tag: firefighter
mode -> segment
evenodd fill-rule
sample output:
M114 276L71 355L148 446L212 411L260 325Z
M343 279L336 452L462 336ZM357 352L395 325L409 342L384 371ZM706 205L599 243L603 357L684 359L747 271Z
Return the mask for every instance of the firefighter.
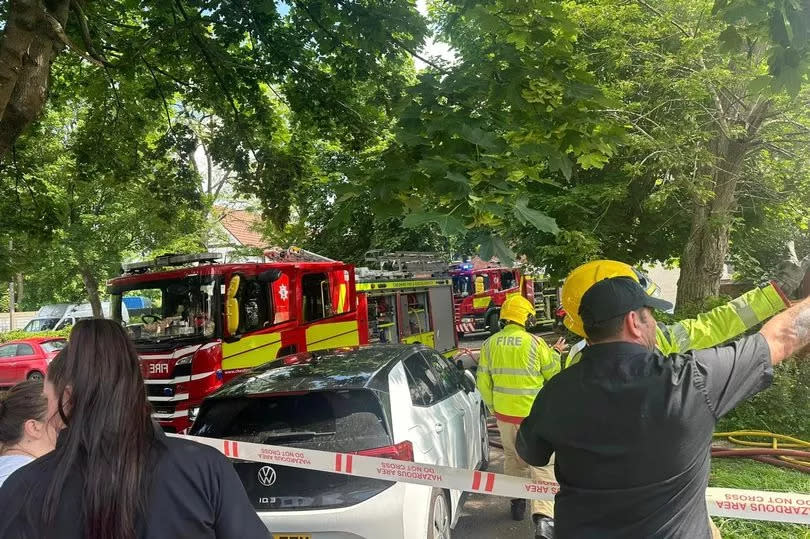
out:
M790 304L783 291L797 289L804 275L804 260L801 264L795 263L783 264L776 279L750 291L726 304L717 307L692 319L686 319L670 325L657 324L656 337L657 347L664 355L717 346L738 336L787 308ZM564 282L561 293L562 305L566 312L564 323L568 329L581 337L585 336L582 320L578 314L582 295L597 281L614 277L629 277L640 283L649 295L655 295L657 288L645 275L627 264L612 260L595 260L579 266L570 273ZM583 348L588 344L583 340L571 347L565 367L578 363Z
M545 383L560 371L560 355L566 348L565 339L559 339L552 349L540 338L526 331L534 322L535 312L534 306L523 296L515 293L502 303L500 319L504 325L502 330L492 336L483 343L477 371L477 382L484 401L497 420L505 456L505 474L530 478L537 481L554 481L553 462L541 468L530 467L516 454L515 443L519 425L529 413L536 396ZM532 500L532 513L538 533L537 537L553 537L553 501ZM513 520L524 520L526 511L526 499L513 499L510 505Z

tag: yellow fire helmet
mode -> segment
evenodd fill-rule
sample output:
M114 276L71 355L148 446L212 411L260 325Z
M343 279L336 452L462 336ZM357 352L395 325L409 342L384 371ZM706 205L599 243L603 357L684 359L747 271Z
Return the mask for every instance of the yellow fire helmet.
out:
M612 260L596 260L584 264L576 268L566 277L561 290L561 304L566 313L564 323L567 328L581 337L586 337L582 321L578 313L582 296L592 285L601 280L616 277L629 277L639 282L649 295L657 296L659 292L658 286L654 283L642 272L625 263Z
M516 293L508 297L501 306L500 317L501 320L514 322L525 327L530 327L533 323L533 319L535 316L535 309L531 302L521 295Z

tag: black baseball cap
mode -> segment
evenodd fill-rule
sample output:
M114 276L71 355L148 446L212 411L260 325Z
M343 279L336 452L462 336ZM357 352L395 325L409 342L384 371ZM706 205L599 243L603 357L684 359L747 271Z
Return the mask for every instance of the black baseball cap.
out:
M645 307L666 311L674 307L670 302L648 295L638 282L629 277L615 277L599 281L589 288L582 297L579 309L579 313L584 325L593 325L622 315L635 310Z

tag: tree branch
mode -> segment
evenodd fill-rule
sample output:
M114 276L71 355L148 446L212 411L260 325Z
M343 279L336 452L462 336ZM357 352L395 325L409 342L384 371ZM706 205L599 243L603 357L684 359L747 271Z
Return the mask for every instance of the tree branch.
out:
M149 71L155 84L155 86L161 98L164 108L167 119L168 128L171 130L172 126L171 116L166 98L161 85L152 67L148 62L144 55L143 60Z
M659 10L648 3L644 0L637 0L639 4L660 17L666 20L666 21L674 26L682 33L687 37L692 37L686 29L678 23L671 19L665 15Z
M90 33L87 18L80 4L75 0L71 0L70 7L76 15L79 23L82 38L88 54L93 58L105 65L109 64L104 56L95 49Z
M235 115L235 121L239 125L240 112L233 97L230 92L225 82L216 66L214 61L202 40L197 34L195 30L194 25L190 20L180 0L175 0L175 4L184 20L188 24L190 33L193 40L199 49L206 63L213 73L226 97L227 97Z
M425 64L429 65L438 71L445 75L450 73L449 71L435 63L425 58L417 53L392 34L393 33L388 32L388 35L393 43L404 50L410 54L414 57L424 62ZM337 3L344 7L346 6L341 0L337 0Z
M87 61L100 67L104 67L107 64L91 56L73 43L71 39L66 34L62 25L54 17L47 13L45 13L43 17L47 24L49 29L60 43L74 52Z

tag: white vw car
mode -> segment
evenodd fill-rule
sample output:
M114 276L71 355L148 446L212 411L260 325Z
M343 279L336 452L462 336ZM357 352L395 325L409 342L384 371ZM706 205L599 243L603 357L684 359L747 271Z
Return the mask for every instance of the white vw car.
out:
M356 348L297 354L273 361L230 382L204 402L190 433L195 435L334 452L350 453L469 469L486 468L489 454L485 407L471 377L435 351L422 345L374 345ZM285 538L306 539L430 539L449 538L461 510L463 495L459 491L275 465L235 461L234 465L255 508L275 539Z

